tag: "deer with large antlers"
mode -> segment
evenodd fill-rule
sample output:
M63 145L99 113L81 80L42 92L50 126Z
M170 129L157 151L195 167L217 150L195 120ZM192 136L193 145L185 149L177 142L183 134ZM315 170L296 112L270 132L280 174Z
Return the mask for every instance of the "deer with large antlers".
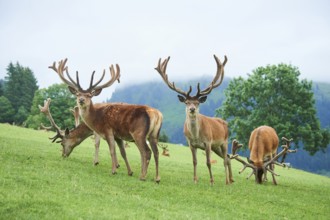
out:
M87 138L94 134L95 136L95 155L93 163L94 165L98 165L99 163L98 155L99 153L100 137L94 132L83 122L80 123L79 117L79 113L76 107L73 111L75 119L75 128L71 130L67 129L63 130L56 124L51 114L49 107L51 102L50 98L44 101L44 106L39 106L40 111L48 118L50 122L52 127L56 130L56 135L50 139L54 142L61 143L62 147L62 157L69 157L74 148ZM57 141L57 139L61 139Z
M101 78L94 84L93 82L95 71L92 74L89 88L85 90L80 86L78 72L76 72L76 81L73 80L69 74L68 69L66 65L67 59L59 62L57 68L55 62L49 67L55 71L63 82L67 84L69 89L77 98L77 104L79 108L80 115L87 126L101 136L108 143L112 160L112 174L116 174L117 163L118 165L115 149L115 140L119 141L120 149L124 149L124 144L123 140L135 142L140 152L141 158L141 172L140 179L145 180L149 163L151 158L151 152L146 142L148 138L154 155L156 171L155 181L158 183L160 179L158 168L158 164L159 154L157 146L159 134L162 122L162 114L158 110L148 106L112 103L93 104L92 97L99 95L103 89L111 86L116 81L120 81L120 69L118 63L115 70L113 65L110 66L110 72L111 76L110 80L102 85L99 85L102 81L105 75L105 69ZM126 164L130 176L132 174L128 162ZM68 78L66 79L64 72Z
M210 176L210 183L213 185L214 181L211 169L211 160L210 158L211 150L219 156L223 158L226 178L226 184L229 184L233 182L232 172L230 160L227 155L228 141L228 127L226 122L219 118L214 118L208 117L199 113L199 104L203 103L207 100L207 95L210 94L213 89L221 85L224 75L224 67L227 61L226 55L223 63L214 55L217 66L217 71L215 76L210 85L203 90L200 89L200 84L197 85L197 95L191 96L192 88L191 85L187 93L176 87L174 83L169 82L166 70L170 57L169 57L162 62L160 58L156 69L168 87L178 93L179 101L185 103L186 107L186 119L184 125L184 133L192 153L193 161L194 175L193 179L196 184L198 180L196 169L197 163L197 158L196 154L197 148L205 150L206 154L206 162Z
M277 184L275 177L279 175L274 172L274 165L286 166L282 163L277 162L277 159L283 155L289 153L293 153L297 151L289 149L292 139L288 139L284 137L281 139L287 143L282 146L284 150L277 154L277 152L279 141L276 131L272 127L266 126L261 126L252 131L249 141L250 157L246 159L249 161L247 162L238 157L237 150L242 146L237 140L233 140L232 147L232 155L231 159L235 159L243 164L245 166L238 172L241 173L248 167L253 170L249 177L254 174L256 183L260 184L264 181L267 180L266 173L268 170L272 175L274 185L278 185Z

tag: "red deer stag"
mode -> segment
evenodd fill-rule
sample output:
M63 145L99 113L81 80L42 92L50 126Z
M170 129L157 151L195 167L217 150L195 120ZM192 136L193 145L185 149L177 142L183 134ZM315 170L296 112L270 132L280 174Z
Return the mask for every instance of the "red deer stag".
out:
M80 115L87 126L101 136L108 143L112 160L112 174L116 174L117 160L115 150L115 141L120 145L120 149L124 149L124 140L129 141L134 141L139 149L141 157L141 172L140 179L145 180L149 163L151 158L151 152L146 142L147 138L150 143L154 155L156 171L156 176L155 181L160 183L160 178L158 170L158 164L159 154L157 146L159 134L162 122L162 114L156 109L146 106L125 104L111 103L93 104L92 97L99 95L103 89L111 86L115 81L119 82L120 76L119 64L116 64L116 71L112 64L110 68L111 79L103 85L99 85L105 76L105 69L101 78L94 85L93 82L95 71L92 73L90 85L88 89L82 89L79 82L78 72L76 72L76 81L73 80L69 74L68 69L66 65L67 59L59 61L57 68L55 62L49 68L53 69L58 75L62 81L68 85L69 89L77 98L77 104L79 108ZM128 163L126 163L127 168L130 169ZM65 78L64 71L68 78ZM131 175L130 170L128 174Z
M61 143L62 147L62 156L65 157L69 157L74 148L87 138L92 135L96 135L84 122L80 123L78 118L77 120L77 116L74 112L76 126L75 128L71 130L67 129L64 131L59 128L56 124L50 112L49 106L50 106L51 99L49 97L48 99L44 101L44 106L39 106L40 111L45 114L45 115L49 120L51 124L55 129L57 133L54 137L50 138L53 142ZM98 166L99 162L98 156L100 140L99 136L95 138L95 155L93 164ZM59 138L61 140L57 141L55 141Z
M197 183L198 179L196 172L197 161L196 152L198 147L199 148L206 151L206 162L210 176L210 183L213 185L214 181L211 169L211 161L210 156L211 150L224 159L224 163L226 179L226 184L229 184L233 182L230 160L227 155L228 141L228 130L227 123L223 120L219 118L213 118L205 116L199 113L199 104L205 102L208 94L210 94L213 89L221 85L224 75L224 67L227 61L226 55L223 63L214 55L217 66L217 71L213 80L207 88L201 91L199 82L197 86L197 94L194 96L190 96L192 89L191 85L187 93L175 87L174 83L169 82L166 70L170 57L169 57L162 62L160 58L156 69L168 87L178 93L179 101L185 103L186 107L186 119L184 125L184 133L192 153L194 172L194 182Z
M275 176L279 176L274 172L274 165L286 166L276 161L278 158L287 153L292 153L297 151L295 150L289 150L291 139L289 140L283 137L282 140L286 141L286 145L283 146L284 149L279 153L277 155L277 151L279 140L276 131L272 127L266 126L261 126L252 131L249 141L250 157L248 159L248 163L238 157L236 150L243 146L237 142L239 141L233 140L232 147L232 155L231 159L235 159L243 164L244 166L239 173L242 173L246 167L252 168L253 171L249 177L254 174L256 183L260 184L264 181L267 180L266 176L266 172L269 171L272 175L274 185L278 185L276 181Z

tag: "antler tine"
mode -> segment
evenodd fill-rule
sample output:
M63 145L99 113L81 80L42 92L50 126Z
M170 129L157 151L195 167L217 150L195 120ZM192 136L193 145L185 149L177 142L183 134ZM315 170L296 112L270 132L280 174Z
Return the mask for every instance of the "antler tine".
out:
M191 91L192 91L192 87L189 88L188 92L185 92L175 86L174 82L170 83L168 79L168 75L166 73L167 65L170 59L170 56L162 62L160 57L157 67L154 69L159 73L163 80L168 86L169 88L178 93L184 96L184 97L188 97Z
M235 138L232 142L232 155L236 155L236 151L243 146L243 144L239 144L239 143Z
M65 58L65 59L58 62L58 68L56 68L56 61L55 63L54 61L52 66L49 66L49 68L54 70L59 76L62 81L69 86L76 89L78 88L78 86L70 76L68 72L68 67L66 67L67 58ZM63 71L66 71L67 76L69 77L70 81L67 80L64 76Z
M94 74L95 76L95 71L93 71L91 78L91 80L89 88L92 88L94 85L94 87L98 85L103 79L105 75L105 70L104 68L102 76L93 86Z
M80 123L79 112L79 108L80 107L76 106L72 109L69 110L73 113L73 114L75 121L75 127L78 127Z
M236 160L242 163L243 165L243 167L239 172L240 175L247 167L254 169L252 170L256 170L256 167L253 165L249 163L248 163L237 156L236 155L232 157L231 158Z
M215 88L221 85L222 82L224 77L224 67L227 62L227 57L225 54L224 59L224 60L223 64L215 54L214 56L217 66L217 70L216 74L214 78L207 88L200 92L198 88L198 91L196 97L198 97L210 94L211 91ZM219 79L220 77L220 81Z
M64 136L63 132L56 124L50 112L49 107L51 100L49 97L48 99L44 101L44 106L42 106L38 105L39 108L41 112L45 114L48 118L51 124L55 129L57 133L54 137L50 138L48 138L52 140L53 143L57 138L61 138L61 140Z
M120 82L120 68L118 64L116 64L116 71L114 70L114 66L112 65L109 67L110 71L110 76L111 76L110 80L106 83L102 85L98 86L97 86L103 79L105 75L105 69L103 72L101 79L96 83L88 89L88 91L97 90L105 88L110 86L117 80L119 84ZM93 78L93 75L92 76Z
M264 164L264 167L267 168L267 166L271 164L271 163L275 163L275 161L284 154L289 153L294 153L298 151L296 150L289 150L290 145L289 147L290 142L294 139L288 139L284 137L282 137L282 141L283 140L287 141L286 145L283 145L283 150L271 159L271 160Z

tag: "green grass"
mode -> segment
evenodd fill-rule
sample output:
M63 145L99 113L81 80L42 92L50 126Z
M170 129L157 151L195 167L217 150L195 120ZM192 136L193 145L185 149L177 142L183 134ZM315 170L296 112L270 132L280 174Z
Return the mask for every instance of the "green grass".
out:
M100 165L92 166L94 153L93 141L89 139L76 148L69 158L62 160L60 144L52 144L47 138L53 135L49 133L0 124L0 219L330 219L330 178L309 173L294 169L285 169L277 167L277 171L281 176L276 178L279 185L274 186L269 182L262 185L256 185L252 179L245 179L249 172L238 174L241 165L233 160L234 185L225 186L224 171L221 159L212 154L212 159L216 159L217 163L212 168L215 178L215 186L210 186L204 155L199 152L199 162L198 166L199 184L194 184L192 180L192 162L190 150L185 147L169 144L171 157L160 156L160 166L161 182L158 186L153 180L155 173L153 159L149 167L147 181L143 182L138 179L140 171L140 157L136 146L132 143L127 150L127 155L134 173L132 177L128 176L124 163L117 150L119 161L121 165L116 176L110 174L111 166L109 152L105 142L101 142L100 157Z

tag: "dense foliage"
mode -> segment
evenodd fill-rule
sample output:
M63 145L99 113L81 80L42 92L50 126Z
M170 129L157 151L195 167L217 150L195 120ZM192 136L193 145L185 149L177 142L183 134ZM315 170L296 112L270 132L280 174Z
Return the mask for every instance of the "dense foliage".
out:
M3 85L3 96L7 98L11 104L14 110L14 114L5 121L11 123L15 122L17 124L21 125L27 118L30 112L30 110L35 91L38 89L37 82L36 77L35 79L33 72L29 68L21 66L19 63L14 64L10 63L7 68L7 75L5 78Z
M36 91L31 109L31 113L27 119L26 124L28 127L36 129L39 128L41 123L45 125L49 125L49 121L44 115L40 113L38 106L39 105L43 106L44 102L47 98L51 98L50 111L57 125L62 129L67 128L74 128L74 118L70 110L76 105L75 98L68 89L65 84L55 84L45 89L41 89Z
M246 147L248 142L251 131L257 127L263 125L268 125L274 128L280 137L293 138L296 146L302 142L305 150L313 154L320 150L325 150L330 141L330 134L329 130L321 129L319 120L316 115L315 102L312 89L312 83L305 80L299 81L299 72L297 68L290 65L282 64L277 65L270 65L266 67L259 67L246 79L239 77L231 81L225 92L226 96L226 100L217 111L218 114L229 121L229 126L231 129L232 135L242 142Z

